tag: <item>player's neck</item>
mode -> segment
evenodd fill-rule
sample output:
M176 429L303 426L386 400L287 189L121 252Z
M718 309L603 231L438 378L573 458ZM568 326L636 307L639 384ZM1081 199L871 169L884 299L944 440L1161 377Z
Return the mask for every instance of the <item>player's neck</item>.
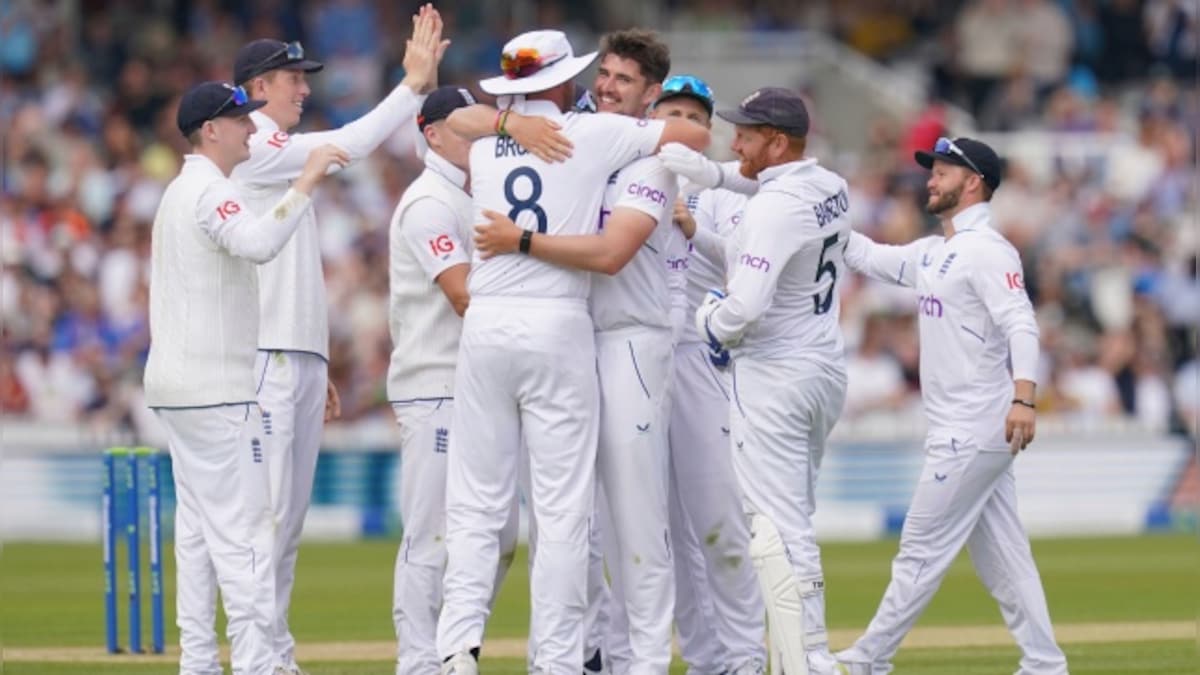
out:
M959 203L952 211L943 213L938 216L941 220L944 232L945 239L951 239L957 231L954 225L954 219L968 209L982 202L980 201L974 201L970 203Z
M218 167L224 176L229 177L240 160L232 161L221 157L219 152L216 148L210 147L194 147L194 153L205 157Z

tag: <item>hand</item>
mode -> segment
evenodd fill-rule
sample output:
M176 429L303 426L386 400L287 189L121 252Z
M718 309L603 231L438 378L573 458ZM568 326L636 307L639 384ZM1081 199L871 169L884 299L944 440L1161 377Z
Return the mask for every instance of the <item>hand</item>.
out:
M505 130L517 143L540 159L549 163L562 162L571 157L573 145L560 131L561 126L552 120L538 116L526 116L511 111L505 121Z
M475 227L476 234L474 238L475 247L480 254L481 258L485 260L497 255L518 252L520 239L524 231L505 215L486 209L482 212L489 222Z
M1005 422L1006 431L1005 440L1010 443L1011 450L1014 455L1023 450L1032 442L1035 436L1036 416L1035 410L1020 404L1013 404Z
M706 157L702 154L679 143L668 143L661 148L657 156L670 171L694 183L707 188L714 188L719 186L722 180L721 166Z
M726 347L712 333L709 327L709 319L725 298L725 294L721 291L716 289L710 289L701 303L694 318L695 326L700 337L716 352Z
M424 4L413 18L413 33L411 39L407 40L403 63L405 76L401 84L405 85L418 94L425 94L437 87L437 69L451 41L442 39L443 21L438 11L429 4Z
M341 413L340 397L333 381L328 379L327 384L327 399L325 404L324 421L327 422L340 417Z
M692 239L695 234L697 225L695 220L687 206L685 201L681 198L677 198L674 207L673 220L688 240Z
M350 156L346 151L332 144L326 144L317 147L310 152L300 175L293 184L292 188L309 196L317 183L329 173L331 167L343 168L350 163Z

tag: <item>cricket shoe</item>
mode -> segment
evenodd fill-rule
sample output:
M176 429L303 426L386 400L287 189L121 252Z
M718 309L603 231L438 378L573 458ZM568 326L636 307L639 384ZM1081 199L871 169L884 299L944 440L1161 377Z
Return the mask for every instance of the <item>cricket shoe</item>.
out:
M440 675L478 675L479 671L476 657L467 649L456 654L443 663L441 668Z

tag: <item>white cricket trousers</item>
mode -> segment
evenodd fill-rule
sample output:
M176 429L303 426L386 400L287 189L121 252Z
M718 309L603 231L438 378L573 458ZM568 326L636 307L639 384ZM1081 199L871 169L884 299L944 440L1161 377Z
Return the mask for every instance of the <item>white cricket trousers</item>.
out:
M1044 592L1025 532L1018 516L1014 475L1012 469L1013 456L1007 449L981 452L967 436L927 447L925 464L903 526L898 553L892 564L892 577L878 609L866 631L851 648L838 654L840 660L856 663L871 663L873 673L890 673L891 659L934 595L949 568L965 543L980 579L998 603L1005 622L1022 652L1018 675L1067 675L1066 658L1055 641Z
M257 353L255 374L259 377L258 400L262 412L274 510L276 565L275 618L273 626L273 649L275 653L275 665L290 668L295 666L295 641L288 627L288 616L302 529L311 499L314 478L323 431L328 379L327 361L315 354L295 351L261 350Z
M167 433L177 500L175 534L177 623L181 642L180 675L210 675L222 673L215 631L215 594L219 586L227 618L227 634L231 644L232 672L236 675L270 675L274 667L271 645L271 623L274 616L274 590L273 537L269 479L262 441L262 422L257 404L239 404L199 408L154 410Z
M741 355L733 364L733 401L730 413L734 465L748 513L766 516L776 527L785 546L802 598L809 668L812 675L824 675L837 667L827 645L823 572L813 524L816 484L828 437L843 409L847 380L842 362L824 363L800 359L759 360Z
M446 461L452 424L453 398L438 398L393 403L392 407L400 428L401 461L398 493L403 532L394 569L393 604L392 612L397 645L396 675L424 675L437 672L441 665L436 648L436 624L442 601L442 577L445 570L445 503ZM519 505L514 499L507 522L500 534L500 560L494 585L497 590L511 564L517 542Z
M670 443L672 490L679 509L674 509L671 531L676 563L676 618L682 654L691 667L701 671L713 668L713 637L724 654L723 669L732 669L755 659L765 663L764 634L764 606L748 552L749 530L744 516L741 494L733 467L729 424L731 385L729 375L711 365L706 345L696 342L682 342L676 347L674 357L674 386L670 428ZM692 602L702 606L706 597L711 603L712 618L692 609Z
M600 388L600 425L597 469L609 508L612 530L602 534L613 539L615 556L606 560L620 591L613 595L627 621L632 663L626 672L636 675L666 675L670 664L675 591L669 532L669 467L668 426L670 421L673 344L670 330L638 327L596 332L596 349Z
M447 466L447 567L443 583L444 599L437 630L438 655L443 659L481 644L499 556L499 536L516 493L518 456L524 444L529 456L532 505L538 528L538 548L531 575L531 639L534 643L531 673L581 673L583 658L583 618L586 601L589 522L593 510L599 403L592 322L584 301L478 297L473 299L464 319L455 384L455 407Z

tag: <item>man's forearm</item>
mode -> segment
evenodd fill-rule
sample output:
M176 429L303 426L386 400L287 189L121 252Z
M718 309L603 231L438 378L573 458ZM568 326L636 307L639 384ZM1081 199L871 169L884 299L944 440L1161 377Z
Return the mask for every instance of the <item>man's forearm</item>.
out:
M614 274L621 269L626 261L620 259L604 239L603 235L570 235L554 236L535 233L531 239L529 254L540 260L565 267L606 274Z

